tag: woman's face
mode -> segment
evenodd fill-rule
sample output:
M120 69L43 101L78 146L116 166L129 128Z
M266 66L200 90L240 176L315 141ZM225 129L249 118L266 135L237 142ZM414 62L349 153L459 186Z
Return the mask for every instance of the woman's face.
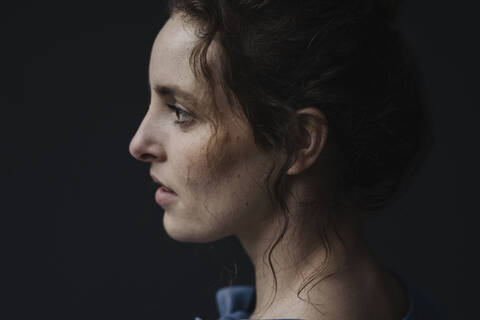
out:
M263 182L271 165L280 159L274 155L261 152L254 143L252 132L246 121L237 119L230 110L223 93L215 94L217 103L222 112L222 117L218 134L219 143L208 149L209 138L213 135L213 128L210 123L195 116L191 117L181 112L177 113L171 109L172 106L197 115L205 114L210 106L205 101L206 87L195 78L189 63L189 57L192 49L198 38L195 34L196 26L186 22L178 15L173 15L166 23L154 41L149 68L149 77L151 89L151 100L146 114L130 144L129 151L136 159L151 163L150 173L176 193L172 201L164 205L163 225L166 231L174 240L185 242L209 242L260 227L260 222L270 218L272 214L267 192ZM207 150L211 152L209 159L214 166L207 166Z

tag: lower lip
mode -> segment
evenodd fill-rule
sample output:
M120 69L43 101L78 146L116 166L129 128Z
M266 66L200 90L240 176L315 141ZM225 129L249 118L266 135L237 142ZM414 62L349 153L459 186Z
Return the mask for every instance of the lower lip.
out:
M165 191L161 186L160 188L158 188L155 194L155 199L158 205L159 204L161 206L166 206L176 200L177 200L177 195L171 192L169 192Z

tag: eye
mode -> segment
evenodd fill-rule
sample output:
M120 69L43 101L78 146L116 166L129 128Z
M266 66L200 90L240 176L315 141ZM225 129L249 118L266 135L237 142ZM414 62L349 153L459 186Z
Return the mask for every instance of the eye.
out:
M193 117L187 112L179 108L174 105L167 104L167 107L174 111L175 112L178 119L173 123L178 124L185 124L193 120Z

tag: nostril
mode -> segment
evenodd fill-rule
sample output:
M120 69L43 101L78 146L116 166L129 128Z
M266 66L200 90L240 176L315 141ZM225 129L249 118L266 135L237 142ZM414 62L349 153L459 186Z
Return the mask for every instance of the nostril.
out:
M141 159L139 160L145 161L149 161L155 158L153 155L146 153L142 153L144 154L141 154L139 158Z

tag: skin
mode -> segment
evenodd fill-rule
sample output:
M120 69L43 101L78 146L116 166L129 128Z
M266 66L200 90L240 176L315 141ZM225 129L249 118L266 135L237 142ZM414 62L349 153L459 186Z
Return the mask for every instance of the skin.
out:
M210 242L232 235L238 237L253 264L255 271L257 304L251 318L350 319L402 319L408 307L405 293L399 284L379 266L366 245L359 223L349 216L341 222L339 230L347 245L343 248L335 237L328 263L324 260L326 255L317 234L311 224L302 224L298 219L305 210L297 205L297 199L319 198L318 192L313 192L312 171L318 188L318 180L327 180L325 173L328 126L324 115L316 109L307 106L297 112L309 121L303 121L302 148L296 161L286 173L292 178L292 196L286 200L292 214L289 229L271 257L277 276L277 293L272 304L274 279L267 261L263 258L269 244L279 234L282 226L278 209L270 203L267 191L263 182L271 165L281 165L286 158L282 152L264 153L255 145L251 128L245 119L234 115L227 100L222 90L216 90L214 97L220 107L221 128L213 149L207 149L214 129L204 118L210 111L205 83L195 78L189 63L190 53L197 40L196 33L198 26L185 20L178 14L174 14L161 29L153 44L149 69L149 78L151 86L151 101L147 112L129 146L130 154L137 159L152 164L149 172L178 194L176 201L164 207L163 225L168 235L177 241L200 243ZM320 277L335 272L335 274L316 285L307 286L299 297L315 302L317 308L298 298L296 293L307 276L320 269ZM160 94L154 89L161 86L175 87L191 94L198 102L192 102L177 94ZM176 124L177 116L166 104L174 105L195 114L187 124ZM209 60L213 61L219 49L215 41L209 49ZM218 149L226 156L216 159L210 156L219 154ZM214 165L207 161L208 153Z

